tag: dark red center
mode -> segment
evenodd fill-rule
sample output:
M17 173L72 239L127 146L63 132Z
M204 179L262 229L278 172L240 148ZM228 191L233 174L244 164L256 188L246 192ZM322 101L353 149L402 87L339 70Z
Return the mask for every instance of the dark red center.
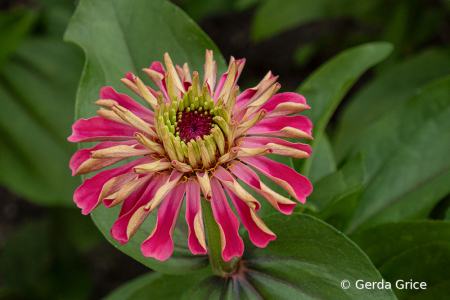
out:
M212 123L213 121L210 114L204 116L204 112L199 112L195 111L187 112L183 111L181 115L181 121L177 120L179 125L177 126L179 134L181 140L188 142L192 139L196 139L197 135L203 138L204 135L209 135L211 131L212 127Z

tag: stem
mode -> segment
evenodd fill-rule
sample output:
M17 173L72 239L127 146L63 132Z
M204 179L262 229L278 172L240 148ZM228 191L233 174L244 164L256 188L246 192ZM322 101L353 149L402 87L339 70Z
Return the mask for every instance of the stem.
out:
M218 225L214 218L212 208L210 202L203 197L201 197L202 206L202 210L204 218L204 223L206 231L206 235L211 266L214 274L220 276L231 274L235 272L238 266L238 258L236 257L227 262L224 261L222 255L220 230Z

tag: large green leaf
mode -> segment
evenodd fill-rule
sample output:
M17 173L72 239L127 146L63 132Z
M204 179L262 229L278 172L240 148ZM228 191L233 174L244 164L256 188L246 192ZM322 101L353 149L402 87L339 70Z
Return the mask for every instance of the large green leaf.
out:
M450 192L450 163L447 150L450 146L450 76L424 88L416 95L404 103L401 107L390 113L367 129L352 149L352 153L363 150L366 155L365 161L367 173L365 188L358 206L346 229L351 232L361 225L368 226L384 222L427 217L436 203Z
M386 281L390 282L399 299L447 299L450 291L450 242L448 238L450 234L450 223L441 221L418 221L416 222L386 223L354 234L350 236L371 259L374 264L380 271ZM398 279L409 283L411 279L415 282L426 282L426 289L396 289L396 283Z
M266 248L258 248L251 243L247 235L244 237L245 249L241 271L234 280L230 278L210 277L201 282L186 293L182 299L334 299L396 299L391 290L376 290L356 289L355 284L356 280L361 279L365 281L380 282L382 278L365 254L352 242L344 235L327 224L309 216L294 213L290 216L275 215L263 218L264 223L277 235L277 239L269 243ZM343 289L340 284L344 280L348 280L351 285L349 289Z
M182 276L164 275L160 273L154 272L141 276L131 281L120 287L103 299L105 300L157 300L161 299L168 300L179 300L183 293L193 285L202 280L203 278L211 273L211 268L206 269L187 275Z
M426 85L437 79L450 73L450 52L437 49L432 49L423 52L388 70L377 77L356 94L345 108L341 116L339 125L333 140L333 144L336 156L338 162L342 161L350 150L353 144L364 131L369 126L381 118L387 113L400 106L409 98L417 92L417 89Z
M385 58L392 50L392 46L388 43L378 42L376 43L369 43L344 51L322 66L317 70L303 82L296 92L303 95L312 109L307 111L303 114L310 118L314 125L313 132L313 137L319 141L329 120L342 99L350 88L355 82L365 71ZM307 175L309 173L311 162L315 154L316 141L312 141L313 152L311 158L305 161L302 168L302 173ZM296 161L296 169L300 168L301 161Z
M139 76L150 85L150 81L140 69L148 68L153 61L162 61L164 52L169 52L174 62L180 65L188 61L191 71L196 70L202 73L206 48L215 51L219 73L226 69L225 62L214 44L187 15L174 5L164 0L127 2L117 0L103 1L81 0L65 35L65 39L76 43L85 51L86 59L84 71L79 85L76 106L76 118L85 118L94 116L97 109L93 103L98 99L100 89L104 86L112 86L120 92L128 93L135 98L139 98L122 85L119 80L129 71ZM151 258L145 258L140 251L140 245L150 234L156 219L156 211L151 214L138 232L127 245L121 245L112 239L109 232L118 215L118 210L99 207L92 214L95 223L110 242L120 250L153 269L164 273L177 274L201 268L208 264L207 256L195 256L190 253L187 244L188 229L182 212L174 234L174 253L167 261L161 262Z

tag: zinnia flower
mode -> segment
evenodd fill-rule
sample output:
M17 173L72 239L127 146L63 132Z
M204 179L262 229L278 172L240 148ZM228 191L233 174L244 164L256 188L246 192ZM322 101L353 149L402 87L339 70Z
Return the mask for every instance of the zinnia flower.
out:
M309 145L289 142L279 138L298 138L311 139L312 122L307 118L299 115L287 116L310 108L303 97L295 93L276 94L280 86L270 71L257 86L246 90L240 94L236 83L244 67L245 59L235 60L232 56L227 71L217 82L217 70L212 51L206 50L205 74L201 85L198 72L193 72L192 78L187 62L181 67L175 67L167 52L164 57L167 72L161 62L153 62L149 69L142 69L154 82L160 91L156 92L130 72L121 81L150 105L149 109L109 87L101 88L100 99L94 103L102 107L96 113L100 116L76 121L72 128L74 133L67 139L72 142L102 142L92 148L80 150L71 158L70 167L75 175L85 174L99 170L129 158L138 158L121 166L103 171L88 179L75 191L74 201L85 215L102 203L109 208L122 203L118 218L112 227L111 236L123 245L133 236L149 214L159 206L156 226L141 248L143 255L161 260L169 258L173 250L172 232L179 214L184 196L186 196L186 220L189 227L189 247L193 254L203 254L207 253L201 205L201 195L210 201L215 221L219 224L222 243L222 256L225 261L242 256L244 248L242 239L238 234L239 222L229 205L225 193L229 195L243 224L248 230L250 239L256 246L263 247L276 238L275 234L265 225L257 213L261 203L241 186L239 179L284 214L291 214L297 203L276 193L260 180L255 170L282 187L296 200L303 203L312 191L312 186L308 179L289 167L263 156L269 153L297 158L308 158L312 150Z

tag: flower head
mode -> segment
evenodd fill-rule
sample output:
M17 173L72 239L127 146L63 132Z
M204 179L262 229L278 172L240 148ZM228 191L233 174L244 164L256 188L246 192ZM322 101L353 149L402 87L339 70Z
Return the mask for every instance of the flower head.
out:
M184 196L186 196L186 218L189 228L189 247L193 254L206 254L206 246L201 204L201 195L211 202L214 218L220 229L222 240L222 255L225 261L243 255L243 242L238 234L239 222L229 206L225 193L229 195L253 243L262 248L277 237L263 222L257 213L261 203L240 185L238 178L284 214L290 214L297 203L276 193L261 181L255 171L259 172L286 190L294 199L303 203L313 190L309 180L289 167L264 157L268 153L297 158L308 158L312 150L309 145L289 142L279 138L300 138L311 139L312 122L302 115L288 116L310 108L302 96L295 93L276 94L280 86L270 71L258 85L239 94L239 89L236 83L243 69L245 60L235 60L232 56L227 71L217 82L217 70L212 51L207 50L203 84L197 72L191 73L186 62L183 67L175 66L168 54L163 55L167 71L160 62L155 62L147 69L143 69L161 91L155 92L130 72L121 81L150 105L149 109L109 87L102 88L100 93L98 117L78 120L72 127L73 133L68 139L72 142L102 142L92 148L80 150L71 158L70 166L74 175L86 174L106 167L128 158L138 158L133 161L121 166L103 171L88 179L75 191L74 200L85 215L103 203L108 208L122 203L121 211L111 230L112 237L124 245L133 236L149 214L159 206L155 228L142 245L142 254L161 260L169 258L173 250L172 233L179 214Z

